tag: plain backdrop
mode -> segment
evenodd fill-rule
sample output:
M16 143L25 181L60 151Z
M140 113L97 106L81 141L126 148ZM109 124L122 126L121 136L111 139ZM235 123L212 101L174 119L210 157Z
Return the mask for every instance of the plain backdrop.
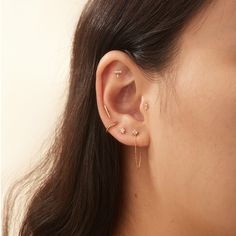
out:
M54 130L56 122L60 113L62 112L67 93L70 57L73 33L81 11L87 0L2 0L2 56L3 65L2 90L2 197L6 190L12 182L27 171L42 155L43 151L50 145L50 138Z

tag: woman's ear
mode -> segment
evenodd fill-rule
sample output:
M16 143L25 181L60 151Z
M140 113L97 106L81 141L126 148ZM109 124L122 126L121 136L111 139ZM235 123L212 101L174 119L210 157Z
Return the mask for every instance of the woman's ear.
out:
M96 90L97 102L99 114L104 125L108 130L112 136L125 145L134 145L134 136L136 132L136 144L140 147L144 147L149 145L148 114L148 101L144 98L148 97L147 92L150 85L148 81L140 69L125 52L113 50L107 53L100 61L97 68L96 77Z

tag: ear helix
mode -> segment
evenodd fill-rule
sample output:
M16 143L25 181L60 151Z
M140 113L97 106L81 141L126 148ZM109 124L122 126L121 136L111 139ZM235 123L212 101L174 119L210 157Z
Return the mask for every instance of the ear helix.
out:
M117 125L119 123L116 121L112 121L106 128L106 132L108 132L110 128L111 128ZM111 116L109 111L106 105L104 103L104 108L107 115L110 120L111 118ZM116 78L120 78L119 77L122 73L122 71L121 70L118 70L114 71L114 72L116 76ZM122 129L121 127L120 132L123 134L125 134L125 130L124 128Z
M134 136L134 152L136 167L139 168L141 167L141 163L142 157L141 152L140 150L139 157L137 155L137 136L139 135L139 131L138 131L135 129L133 129L132 132L132 136ZM107 126L106 127L106 132L108 132L111 128L116 126L118 123L117 121L113 121ZM111 120L111 116L109 111L106 105L104 103L104 108L108 118ZM124 127L120 127L122 128L119 128L119 132L123 135L127 133L126 129ZM122 71L121 70L117 70L114 72L117 78L119 78L122 73ZM146 101L143 106L145 111L148 111L149 107L149 105Z

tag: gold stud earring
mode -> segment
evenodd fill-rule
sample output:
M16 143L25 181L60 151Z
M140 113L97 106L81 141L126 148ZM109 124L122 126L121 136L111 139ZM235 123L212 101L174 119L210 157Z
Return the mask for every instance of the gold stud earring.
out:
M148 102L144 102L143 106L145 111L147 111L149 109L149 105ZM144 99L144 98L142 95L142 103Z
M117 70L114 72L116 76L116 78L120 78L119 77L122 72L121 70Z
M141 164L141 160L142 158L141 153L140 151L139 159L138 161L137 154L137 143L136 139L139 134L139 133L135 128L132 132L132 134L134 137L134 151L136 166L138 168L140 168Z
M147 111L149 109L149 105L146 101L144 104L144 110Z
M126 129L122 127L122 128L119 129L119 130L121 134L125 134L126 133Z

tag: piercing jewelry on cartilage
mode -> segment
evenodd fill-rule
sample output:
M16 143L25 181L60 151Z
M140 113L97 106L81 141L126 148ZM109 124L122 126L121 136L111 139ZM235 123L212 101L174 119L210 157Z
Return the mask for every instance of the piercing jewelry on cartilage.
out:
M140 168L141 164L141 160L142 158L141 153L140 151L139 160L136 159L138 159L137 156L137 143L136 139L139 134L139 133L138 131L134 129L132 132L132 134L135 138L134 141L135 139L134 144L134 151L136 166L138 168Z
M117 121L113 121L113 122L109 124L106 128L106 132L108 132L110 128L111 128L117 125L119 123ZM111 118L111 116L109 111L106 105L104 103L104 108L107 115L110 120Z
M117 125L119 123L116 121L114 122L113 122L106 127L106 132L108 132L110 128L111 128Z
M144 102L143 105L144 110L147 111L149 109L149 105L148 102ZM142 99L142 103L144 99L143 95L141 101Z
M146 101L144 104L144 108L146 112L149 108L149 105Z
M106 113L109 119L110 118L111 118L110 114L106 105L104 105L104 108Z
M120 78L119 77L122 72L121 70L117 70L114 72L116 76L116 78Z

